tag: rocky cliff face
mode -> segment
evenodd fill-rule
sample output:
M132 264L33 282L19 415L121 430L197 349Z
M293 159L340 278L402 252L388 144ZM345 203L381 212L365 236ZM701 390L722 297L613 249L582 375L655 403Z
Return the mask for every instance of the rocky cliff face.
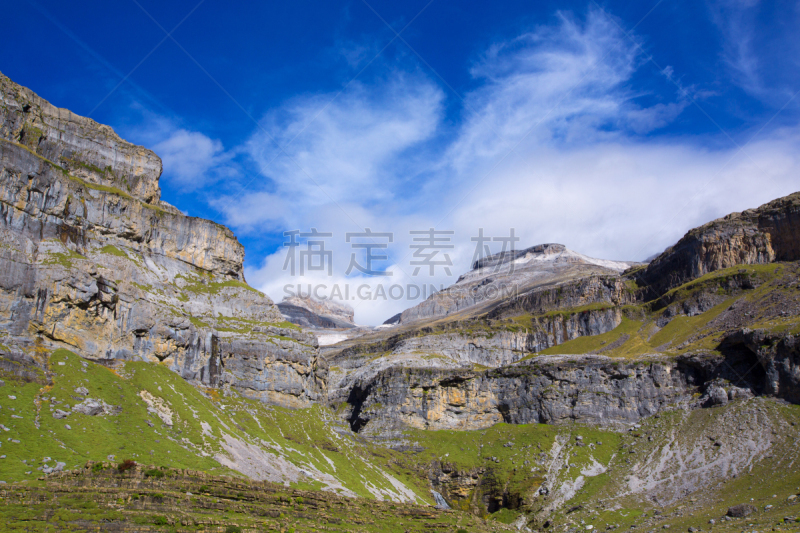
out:
M583 277L564 283L539 287L523 292L500 302L487 313L487 317L494 319L517 316L527 313L537 315L564 310L568 310L594 304L603 304L611 306L620 306L635 303L636 297L635 292L629 288L619 276L604 276L591 273Z
M512 424L553 423L576 421L602 426L631 425L643 418L665 410L723 403L737 397L750 397L753 389L764 390L764 372L747 373L747 364L758 363L752 353L735 353L725 357L686 357L675 359L654 356L631 362L620 362L601 356L543 356L532 361L481 372L425 369L389 369L368 380L356 383L348 399L350 426L367 435L396 436L402 428L469 430L484 429L500 422ZM789 400L797 391L785 385L773 392ZM725 399L715 398L721 392Z
M370 379L391 367L452 369L471 369L476 366L494 368L514 363L535 353L583 336L598 335L611 331L622 322L622 306L636 301L636 294L619 275L630 263L596 260L571 251L558 244L546 244L510 253L498 254L476 262L472 271L460 277L456 284L402 314L397 327L371 333L329 349L326 355L333 369L330 375L330 402L344 401L356 382Z
M242 269L244 250L230 230L211 221L188 217L159 199L160 160L153 152L120 139L110 128L53 106L0 74L0 96L3 102L0 153L0 323L4 332L2 351L16 359L44 366L48 354L54 347L67 347L90 359L144 360L164 363L187 379L210 386L233 386L252 396L287 405L304 405L325 397L325 363L318 359L316 339L287 324L278 324L282 317L269 298L245 284Z
M466 430L485 429L499 422L518 424L537 423L554 423L570 419L599 424L632 423L671 404L688 401L694 391L695 379L691 372L681 372L676 364L665 362L642 362L618 365L602 359L577 358L544 364L513 366L486 372L393 369L385 371L369 382L356 384L349 400L353 408L349 418L353 428L367 433L378 433L404 426L428 429L453 429Z
M151 151L127 142L118 137L110 127L98 124L90 119L78 116L68 110L57 108L28 89L20 86L0 74L0 94L3 102L0 111L0 138L19 145L66 170L70 175L96 185L117 188L138 199L151 204L158 204L160 197L158 182L162 168L160 159Z
M539 289L556 286L593 275L616 276L635 263L594 259L568 249L562 244L543 244L521 250L496 254L475 262L471 271L461 276L456 283L444 290L433 295L420 304L403 312L400 317L400 323L406 323L453 315L469 316L488 311L497 305Z
M689 231L682 239L651 262L646 269L637 276L641 284L646 285L650 297L657 296L670 289L710 272L741 264L764 264L776 261L795 261L800 259L800 193L795 193L786 197L775 200L758 208L731 214Z
M760 380L759 391L764 394L783 398L795 404L800 403L800 339L795 335L783 333L774 333L763 330L752 330L746 328L733 332L725 337L724 344L729 347L742 346L757 357Z
M800 228L794 224L798 194L741 214L735 214L693 231L651 267L630 270L622 275L587 272L582 276L546 283L493 303L476 316L456 314L440 319L401 324L386 333L365 337L331 352L330 398L356 430L395 442L404 427L427 429L483 429L501 421L513 424L575 420L592 424L630 424L649 414L682 406L711 406L754 395L769 395L797 403L800 399L797 341L800 298L797 261L776 262L779 257L791 259ZM676 288L649 301L650 289L640 284L642 269L665 287ZM694 255L687 243L703 241L706 255ZM681 271L679 266L693 265L697 269Z
M319 300L310 296L293 296L284 298L277 306L286 320L302 327L314 329L348 329L356 327L354 320L354 309L348 305L330 300Z
M495 368L511 364L544 350L584 336L598 335L612 331L621 323L623 316L621 303L628 300L630 295L618 278L602 279L593 276L554 288L533 290L519 297L501 302L494 310L481 318L447 322L410 328L406 331L381 333L385 337L378 340L363 336L351 345L326 355L334 371L330 374L329 397L331 402L344 401L355 383L370 379L391 367L452 369ZM534 311L526 314L525 309Z

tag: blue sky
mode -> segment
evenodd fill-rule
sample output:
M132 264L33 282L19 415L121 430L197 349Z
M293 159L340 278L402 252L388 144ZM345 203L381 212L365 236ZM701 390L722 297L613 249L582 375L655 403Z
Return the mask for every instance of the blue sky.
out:
M478 228L499 237L515 227L519 247L557 241L590 256L638 261L664 249L690 228L712 218L799 190L800 100L800 2L741 0L617 2L548 2L356 1L267 3L233 7L217 0L158 2L145 0L72 4L40 0L8 5L0 56L0 71L56 104L114 127L123 137L153 149L164 159L163 198L191 215L210 218L231 226L245 245L247 280L280 301L284 284L298 282L284 270L283 230L332 231L333 278L308 276L303 283L448 284L470 267ZM413 278L409 231L434 228L454 231L451 275ZM396 234L386 259L374 267L394 273L392 279L345 272L353 251L344 234L367 228ZM405 301L356 301L356 318L363 323L378 323L413 303Z

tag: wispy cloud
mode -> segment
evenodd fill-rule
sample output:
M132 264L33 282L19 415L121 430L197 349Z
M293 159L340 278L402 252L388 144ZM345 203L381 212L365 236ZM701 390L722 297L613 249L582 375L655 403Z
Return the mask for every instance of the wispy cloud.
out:
M765 89L760 73L760 62L753 47L753 41L755 37L755 27L752 21L757 11L759 0L712 0L709 4L713 20L723 33L724 41L724 58L728 65L735 72L735 78L740 86L752 94L763 95Z
M304 200L316 204L334 201L382 201L391 199L401 170L395 165L405 152L433 135L441 119L443 93L425 78L414 73L395 73L376 87L368 88L359 83L354 83L348 91L333 102L331 94L296 99L263 119L263 128L285 149L289 157L279 154L272 140L259 130L248 143L248 152L281 193L303 193Z
M173 185L189 190L200 188L214 181L219 177L235 175L236 170L228 166L234 154L225 151L222 143L218 140L214 140L199 132L182 129L176 129L168 132L167 136L155 144L152 148L162 157L165 176L172 181Z
M723 48L722 57L732 73L734 82L748 93L771 105L781 107L800 87L800 77L798 73L800 48L800 37L796 29L800 23L800 9L796 2L767 2L760 0L708 0L709 9L713 21L720 30ZM769 17L770 13L777 13L777 17Z
M453 144L450 153L454 167L459 172L468 171L478 165L489 165L513 149L518 153L543 144L570 144L613 139L629 130L643 134L663 126L677 116L686 107L683 103L661 104L644 109L634 102L640 94L629 86L632 75L643 62L637 42L622 34L619 24L602 11L590 9L583 20L570 14L558 13L556 25L539 27L514 39L491 46L470 71L476 79L486 83L467 97L468 111L459 140Z
M286 250L281 248L247 270L248 280L280 300L286 283L367 284L373 293L379 284L431 283L445 286L470 267L474 248L470 240L481 226L488 235L504 236L514 227L524 246L555 241L587 254L615 259L641 260L671 244L688 228L735 209L743 209L792 191L799 166L800 135L793 131L772 135L747 147L746 154L735 149L709 150L687 138L677 139L645 135L671 124L687 107L686 91L676 91L675 100L644 106L639 103L646 93L634 86L634 75L644 63L641 44L622 34L617 24L601 11L589 10L584 18L559 13L554 23L490 46L470 68L478 88L466 95L462 116L454 124L444 117L445 92L411 66L370 84L354 83L343 95L323 94L296 98L266 115L258 129L243 148L261 171L246 193L217 199L214 205L225 213L227 223L254 236L261 231L316 228L334 234L325 247L334 253L334 276L291 277L283 268ZM409 231L434 227L455 231L452 276L411 278ZM378 266L394 273L390 279L344 274L354 250L344 241L345 233L366 229L395 232L388 259ZM388 300L355 302L357 321L376 324L414 303ZM661 74L680 79L673 70ZM272 138L286 149L281 153Z
M333 210L333 215L352 231L365 228L371 217L365 216L367 206L392 205L402 195L409 178L429 163L430 159L421 160L415 151L431 150L420 145L434 136L442 118L443 92L418 73L393 73L375 89L354 82L346 93L334 99L336 93L299 97L264 117L261 126L241 149L255 162L256 173L245 182L245 190L215 199L214 206L228 217L228 221L244 231L308 224L316 219L316 215Z
M138 123L134 126L124 128L124 135L151 148L161 157L163 163L162 184L168 184L174 192L195 192L216 185L223 179L233 182L243 174L244 170L240 156L241 148L226 150L221 141L212 138L201 132L181 127L176 119L156 113L140 105L134 105L132 111L140 116Z

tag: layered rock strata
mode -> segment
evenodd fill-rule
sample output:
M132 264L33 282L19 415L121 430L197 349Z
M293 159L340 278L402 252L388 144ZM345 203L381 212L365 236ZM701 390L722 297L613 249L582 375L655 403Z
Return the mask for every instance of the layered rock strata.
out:
M716 386L732 397L746 397L751 389L764 389L763 371L746 372L759 363L752 353L733 353L726 357L684 357L676 359L654 356L631 362L614 361L603 356L549 356L525 363L481 372L426 369L390 368L371 379L355 384L347 401L347 414L352 428L366 435L397 439L403 428L466 430L484 429L500 422L514 424L580 422L604 426L628 425L664 410L716 404L711 394ZM790 398L794 391L786 386L779 395Z
M257 398L294 407L325 399L326 364L318 357L316 339L285 323L271 300L245 283L243 273L244 249L230 230L212 221L189 217L160 200L161 161L153 152L120 139L110 128L52 105L0 74L0 244L0 328L5 334L0 349L7 358L44 366L53 347L66 347L89 359L139 359L166 364L187 379L208 386L233 386Z
M308 296L293 296L284 298L277 306L286 320L302 327L314 329L350 329L356 327L354 320L354 309L348 305L330 300L321 300Z
M503 252L476 261L471 271L459 277L456 283L444 290L434 294L420 304L401 313L399 323L407 323L452 315L472 315L493 309L496 305L516 299L525 294L539 289L553 287L592 276L616 276L636 263L595 259L570 250L561 244L541 244L522 250Z
M333 370L330 375L329 396L331 402L343 401L356 382L367 380L391 367L452 369L495 368L511 364L546 349L583 336L602 334L613 330L621 323L623 316L622 308L612 302L591 308L526 316L499 322L476 320L451 322L397 333L377 342L364 340L327 355ZM537 298L528 294L532 301L549 301L549 297ZM594 301L591 293L585 292L585 301ZM508 303L516 307L526 303ZM568 287L563 294L574 292Z
M764 264L776 261L794 261L800 259L800 191L791 195L772 201L757 208L731 214L689 231L683 238L652 261L637 277L640 283L646 286L648 297L658 296L670 289L710 272L740 264Z

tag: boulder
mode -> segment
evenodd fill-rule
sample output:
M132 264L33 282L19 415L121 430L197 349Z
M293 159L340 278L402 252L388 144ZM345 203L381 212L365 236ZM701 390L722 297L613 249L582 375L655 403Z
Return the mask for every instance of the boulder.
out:
M733 518L741 518L746 517L754 513L758 510L755 506L748 504L740 504L732 506L728 509L726 515Z
M90 416L106 415L112 412L113 408L101 400L90 398L88 398L73 408L73 412L75 412Z

